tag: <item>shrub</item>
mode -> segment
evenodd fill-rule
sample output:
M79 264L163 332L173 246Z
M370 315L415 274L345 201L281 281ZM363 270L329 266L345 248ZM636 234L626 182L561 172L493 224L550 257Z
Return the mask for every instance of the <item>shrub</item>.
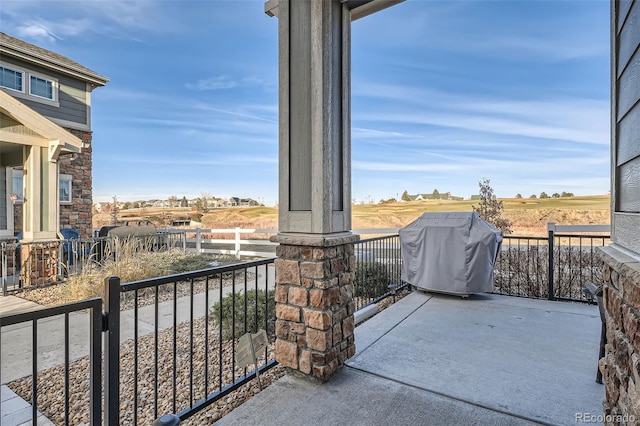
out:
M375 298L383 295L390 291L388 287L391 282L390 276L387 265L377 262L358 262L356 269L356 273L354 283L354 297Z
M259 329L264 328L266 319L268 315L267 327L266 332L270 339L275 333L275 290L269 290L268 296L264 290L258 290L256 295L256 290L250 290L245 293L236 293L230 294L224 297L221 302L215 303L212 307L210 313L212 320L222 328L224 340L237 338L250 331L254 334ZM233 325L235 316L235 336ZM245 301L246 303L246 313L245 310Z

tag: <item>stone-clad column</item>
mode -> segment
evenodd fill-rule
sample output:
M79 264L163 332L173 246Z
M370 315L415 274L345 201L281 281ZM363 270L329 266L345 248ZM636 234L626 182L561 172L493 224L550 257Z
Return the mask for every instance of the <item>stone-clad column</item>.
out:
M271 240L278 242L276 269L276 312L277 322L276 359L288 368L318 380L325 380L355 353L353 330L354 326L353 277L354 264L353 243L359 238L351 234L350 131L350 12L346 4L338 0L278 0L280 85L279 94L279 234Z
M279 234L271 240L278 243L276 269L276 306L277 326L276 359L290 369L320 380L325 380L355 353L353 330L354 320L353 282L355 261L353 244L359 238L351 233L350 54L350 31L352 18L362 17L397 3L402 0L269 0L265 6L266 14L278 17L279 51Z
M276 272L276 358L278 362L292 370L321 381L326 380L355 353L354 334L354 317L353 284L355 261L353 246L356 236L328 239L309 237L291 238L293 237L275 237L280 243L277 249Z

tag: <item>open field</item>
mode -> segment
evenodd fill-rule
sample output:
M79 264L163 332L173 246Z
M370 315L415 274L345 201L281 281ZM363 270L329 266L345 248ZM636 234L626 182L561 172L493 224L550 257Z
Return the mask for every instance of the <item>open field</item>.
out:
M547 222L555 222L559 224L610 224L610 195L596 195L565 198L531 199L525 198L521 199L509 198L502 199L504 207L504 217L512 221L514 234L521 235L532 235L545 234ZM352 228L387 228L402 227L408 224L425 212L472 211L472 205L478 205L478 201L465 200L461 201L429 200L425 201L399 202L378 204L354 205L352 212ZM247 207L242 208L214 209L203 215L201 221L203 228L277 228L277 207ZM183 217L198 213L184 208L172 209L149 208L120 211L118 217L122 220L128 217ZM94 227L106 225L111 221L108 213L94 214ZM163 225L156 222L157 227Z

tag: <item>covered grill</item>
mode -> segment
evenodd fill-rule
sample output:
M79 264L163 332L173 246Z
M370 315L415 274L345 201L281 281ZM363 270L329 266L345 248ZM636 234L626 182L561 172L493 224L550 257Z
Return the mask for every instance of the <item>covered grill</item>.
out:
M502 232L481 218L474 212L450 212L448 213L426 213L399 231L402 253L402 280L424 290L462 295L492 291L494 282L493 271L502 240Z

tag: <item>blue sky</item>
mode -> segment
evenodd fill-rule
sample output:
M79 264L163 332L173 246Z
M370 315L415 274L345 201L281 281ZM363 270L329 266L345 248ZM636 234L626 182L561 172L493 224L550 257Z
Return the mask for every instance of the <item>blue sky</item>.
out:
M410 193L429 193L436 189L466 197L477 192L479 179L487 177L499 197L568 191L580 195L608 193L609 187L609 2L605 0L547 1L450 1L411 0L352 23L352 197L358 202L396 197L406 190ZM121 200L198 196L204 192L221 197L251 197L272 206L277 200L278 173L277 154L277 20L264 14L264 1L221 1L57 1L3 0L0 15L2 31L66 56L110 78L110 84L93 92L94 201L109 201L114 194Z

